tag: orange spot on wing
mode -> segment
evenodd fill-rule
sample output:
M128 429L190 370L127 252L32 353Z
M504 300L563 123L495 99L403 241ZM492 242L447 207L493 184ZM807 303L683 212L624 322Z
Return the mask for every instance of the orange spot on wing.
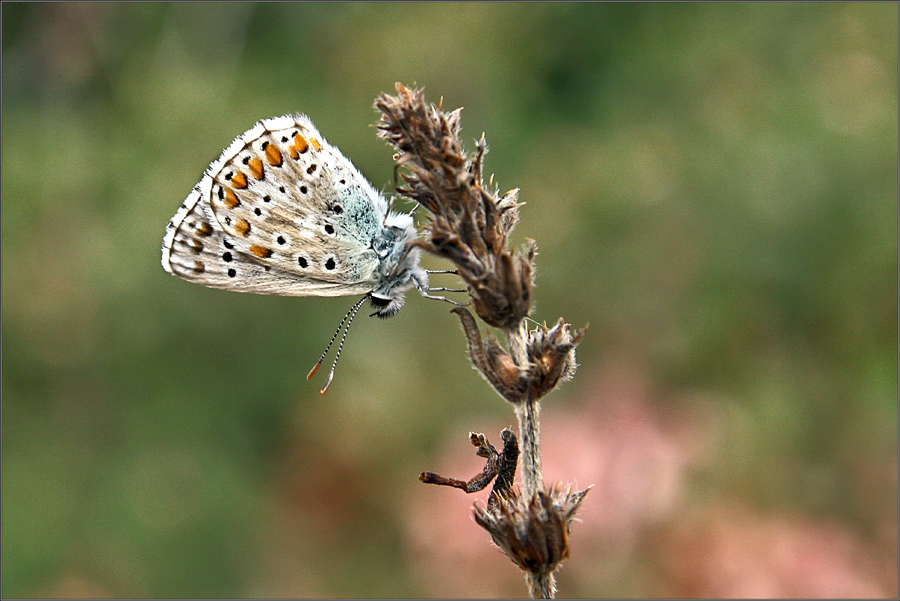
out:
M292 147L291 147L298 155L304 153L308 147L308 143L306 139L298 133L294 137L294 143ZM297 157L292 152L291 156L296 159Z
M280 166L282 163L282 155L278 148L274 144L270 144L266 147L265 152L266 158L269 163L274 166Z
M248 166L250 170L252 175L258 180L262 180L264 176L262 161L258 158L254 158L249 161Z
M243 172L238 172L232 177L231 182L235 188L242 189L247 187L247 178Z
M203 262L199 261L195 261L192 268L194 272L199 273L203 273L205 270L205 266Z
M239 235L243 236L247 236L251 228L249 221L241 219L235 225L235 230Z
M320 151L322 147L319 141L314 138L310 138L310 143L316 151Z
M236 196L232 189L226 187L225 192L225 197L223 202L227 208L232 209L241 204L239 199Z
M253 254L260 258L269 258L272 254L272 250L261 246L256 245L252 245L249 249Z
M210 235L214 232L211 226L208 222L203 222L197 227L195 231L196 231L197 235L205 237Z

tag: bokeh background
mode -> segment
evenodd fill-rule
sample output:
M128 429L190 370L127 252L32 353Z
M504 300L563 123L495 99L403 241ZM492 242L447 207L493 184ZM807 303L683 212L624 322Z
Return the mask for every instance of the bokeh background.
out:
M375 184L388 189L394 173L390 148L375 137L373 99L399 82L425 86L427 99L463 110L463 136L471 147L484 130L491 149L486 166L504 189L519 187L525 204L514 242L539 242L535 319L591 326L578 352L580 370L544 406L545 480L594 486L572 531L572 555L559 574L560 595L571 597L897 597L898 4L2 4L2 593L4 597L479 597L526 595L520 574L471 520L471 505L487 496L419 484L422 469L467 479L483 467L466 438L471 429L497 440L514 415L467 363L462 333L448 306L409 294L406 308L392 320L357 319L327 396L304 378L353 299L300 299L245 295L203 288L168 276L158 264L164 226L208 164L231 140L259 119L302 110Z

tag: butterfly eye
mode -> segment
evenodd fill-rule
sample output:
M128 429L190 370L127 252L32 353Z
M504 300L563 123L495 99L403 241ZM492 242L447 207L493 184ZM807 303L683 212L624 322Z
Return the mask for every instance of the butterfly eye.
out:
M370 300L372 304L376 307L382 308L388 306L392 299L379 296L374 295L370 295Z

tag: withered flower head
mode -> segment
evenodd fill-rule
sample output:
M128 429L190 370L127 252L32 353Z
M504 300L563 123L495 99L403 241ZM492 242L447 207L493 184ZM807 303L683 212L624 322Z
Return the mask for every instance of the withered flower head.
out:
M563 381L570 379L576 371L575 350L585 330L572 331L570 326L560 318L554 327L539 326L525 333L524 340L525 357L518 358L508 352L494 336L487 335L484 340L471 313L461 307L452 310L459 316L467 338L470 356L474 366L501 396L511 403L518 404L528 399L539 399L555 388Z
M565 323L560 317L555 326L549 330L546 326L539 326L529 332L526 341L526 347L529 363L532 394L539 398L555 388L562 382L571 379L576 370L575 349L584 333L583 329L572 333L570 324Z
M590 488L572 493L570 487L565 490L559 485L554 485L548 490L542 490L530 498L523 495L515 488L511 489L492 506L484 509L476 504L473 517L478 524L489 532L494 542L527 576L533 598L551 598L555 592L553 573L569 554L569 527Z
M422 89L409 89L397 83L398 96L381 95L374 104L383 113L378 125L379 135L397 149L396 164L408 169L401 175L406 186L397 188L399 194L418 203L429 211L428 238L414 243L427 251L450 260L467 286L473 308L486 323L502 329L515 329L531 308L535 246L532 241L522 252L510 252L507 246L508 237L518 219L517 189L500 196L495 186L485 188L482 176L483 159L487 149L483 135L473 156L465 154L459 139L460 108L447 114L434 105L426 106Z

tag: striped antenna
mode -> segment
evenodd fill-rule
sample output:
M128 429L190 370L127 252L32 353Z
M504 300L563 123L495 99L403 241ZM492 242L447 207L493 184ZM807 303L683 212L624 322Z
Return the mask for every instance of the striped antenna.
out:
M341 330L345 329L339 345L338 350L329 375L323 387L320 392L321 396L325 394L333 379L337 362L339 358L352 321L362 305L370 296L366 295L352 306L341 321L338 327L319 360L310 371L306 379L310 381L320 367ZM343 328L346 322L346 329Z

